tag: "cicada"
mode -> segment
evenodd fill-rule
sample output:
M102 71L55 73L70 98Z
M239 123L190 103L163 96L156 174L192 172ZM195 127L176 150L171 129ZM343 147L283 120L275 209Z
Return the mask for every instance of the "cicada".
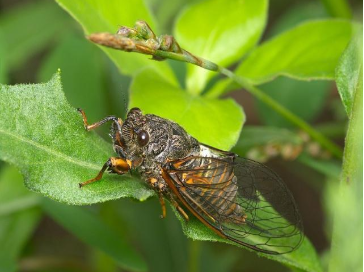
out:
M159 198L162 209L162 218L166 216L165 198L169 201L187 222L190 216L194 216L220 236L236 243L257 251L269 254L279 254L291 252L297 248L302 240L301 221L294 199L282 180L271 170L258 162L239 157L234 153L223 151L201 143L185 131L181 126L174 122L152 114L143 114L139 108L133 108L128 113L125 121L114 116L109 116L89 126L85 113L80 109L87 132L109 121L111 122L111 136L116 156L108 159L96 177L79 184L81 188L90 183L100 180L105 171L121 175L133 170L137 170L147 185L154 189Z

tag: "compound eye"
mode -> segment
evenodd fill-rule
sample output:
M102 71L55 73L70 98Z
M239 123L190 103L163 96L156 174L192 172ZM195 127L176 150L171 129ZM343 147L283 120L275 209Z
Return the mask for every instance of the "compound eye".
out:
M146 145L149 141L149 135L145 130L141 130L138 134L137 138L138 144L142 147Z

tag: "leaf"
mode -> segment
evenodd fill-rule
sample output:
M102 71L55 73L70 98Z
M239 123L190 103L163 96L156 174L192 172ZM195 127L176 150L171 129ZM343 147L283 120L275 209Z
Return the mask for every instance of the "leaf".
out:
M18 167L24 176L26 186L30 189L48 196L53 199L70 204L90 204L125 197L133 197L142 201L154 193L148 189L137 179L128 175L120 176L105 174L102 181L88 186L82 189L78 188L78 183L96 176L103 164L113 154L111 146L93 132L86 132L83 127L82 119L76 109L72 108L66 100L62 91L60 75L58 72L48 83L31 85L22 85L10 86L0 85L0 109L0 158Z
M336 70L336 82L339 93L344 106L348 116L351 117L353 102L357 88L358 83L361 79L361 75L360 72L362 68L363 64L362 60L363 52L363 40L362 29L351 41L341 57L338 66Z
M329 209L334 220L332 244L328 271L332 272L341 271L363 271L363 204L363 147L363 67L361 66L358 77L355 69L350 71L352 72L351 76L343 78L339 75L341 82L349 86L355 86L350 119L345 144L343 163L340 185L338 186L334 183L329 183L327 190L327 204ZM361 58L361 52L352 53L352 47L348 46L350 51L344 53L342 63L352 63L351 58Z
M326 81L312 81L308 82L304 81L300 81L285 77L280 77L259 87L266 92L270 97L277 101L283 106L304 120L310 122L314 120L319 114L322 111L330 90L329 89L330 83ZM256 99L256 103L259 115L262 122L269 126L284 127L291 128L295 126L281 115L261 101Z
M333 79L336 66L341 54L351 38L353 25L351 22L340 20L317 20L313 21L309 21L281 34L257 47L239 66L235 73L250 80L252 84L261 84L271 80L280 75L302 80L323 79Z
M74 1L62 0L57 0L57 3L75 18L82 26L86 34L89 34L97 32L107 32L116 33L120 25L134 25L135 21L142 19L148 22L152 28L155 24L153 19L145 5L143 0L128 1L121 3L117 0L110 0L108 1L96 0ZM121 73L132 75L144 67L154 67L158 72L169 80L173 80L174 78L172 71L166 62L158 62L152 61L145 56L141 55L130 54L123 52L117 51L103 47L100 48L115 62Z
M0 249L0 271L6 272L11 271L17 271L17 261L27 241L30 237L38 224L40 217L40 208L34 207L35 201L39 200L39 197L25 189L23 185L23 179L20 173L13 167L6 166L1 168L0 177L0 205L1 209L0 220ZM24 204L23 200L33 198L33 203ZM15 208L14 210L14 205L19 205Z
M27 60L41 50L49 46L49 43L55 38L61 36L64 31L69 28L67 18L62 11L58 8L56 4L51 1L34 1L30 2L24 3L2 14L0 21L0 31L4 37L1 41L5 54L4 56L7 69L17 69Z
M47 213L50 216L61 225L81 240L86 243L103 251L113 258L123 268L129 271L147 271L147 267L141 256L135 252L122 236L114 231L104 223L96 216L90 212L86 211L85 208L67 206L44 198L42 207Z
M245 120L245 116L241 108L231 99L219 100L190 95L175 84L172 84L166 81L151 69L146 69L135 76L130 88L130 108L134 107L138 107L145 113L152 113L171 120L179 124L191 135L201 142L223 150L229 150L236 142L238 138L243 124Z
M268 1L263 0L257 1L241 0L228 1L222 0L214 0L212 1L206 1L192 5L183 12L177 20L175 31L175 36L177 40L182 47L196 55L214 62L222 66L227 66L232 64L238 60L257 43L264 29L266 22L268 6ZM200 93L214 73L189 65L188 68L187 89L192 93Z

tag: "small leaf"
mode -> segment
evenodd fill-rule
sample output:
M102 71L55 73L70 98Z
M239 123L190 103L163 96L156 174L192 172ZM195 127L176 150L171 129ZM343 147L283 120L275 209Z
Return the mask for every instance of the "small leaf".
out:
M35 202L26 204L21 200L28 198L28 199L39 200L39 196L35 195L24 188L23 183L23 179L20 173L13 167L7 166L1 168L0 179L0 205L1 209L0 220L0 249L0 270L5 272L16 271L17 261L22 251L25 244L32 234L38 224L40 217L40 209L34 206ZM18 205L18 207L13 206Z
M268 1L263 0L257 1L248 1L250 0L236 1L214 0L212 1L206 1L192 5L183 12L176 22L175 36L177 40L183 48L202 58L210 60L222 66L227 66L237 61L249 50L256 44L264 29L267 17ZM188 66L187 89L193 93L200 93L214 73L199 68L194 66Z
M236 142L238 138L243 124L245 120L245 116L241 108L231 99L212 99L191 95L178 87L166 81L151 69L147 69L136 75L130 89L130 108L134 107L138 107L145 113L152 113L157 115L174 121L180 125L191 135L201 142L223 150L229 150Z
M84 208L68 206L47 199L43 199L43 207L49 216L50 216L56 221L81 240L86 243L103 251L114 259L123 268L129 271L147 271L146 265L142 259L131 247L120 234L116 233L96 216L90 212L86 211Z
M340 56L350 39L352 34L353 25L350 21L336 20L319 20L315 21L309 21L281 34L257 47L240 65L236 70L236 74L244 77L250 80L254 84L261 84L271 80L280 75L286 76L302 80L321 79L333 79L336 66Z
M361 75L360 72L362 68L363 64L362 60L363 58L363 40L362 29L351 41L340 59L339 64L336 70L336 82L340 96L348 116L351 117L353 102L357 88L358 83L361 79Z
M65 0L57 0L57 3L74 17L82 26L86 34L90 34L96 32L107 32L116 33L120 25L133 25L135 21L142 19L147 20L152 27L154 26L153 19L148 10L143 0L127 1L122 3L117 0L102 1L102 0L69 1ZM166 62L155 62L144 56L131 54L123 52L119 52L108 48L102 47L102 50L106 52L109 57L113 60L121 72L125 74L133 74L143 68L148 67L153 67L162 75L171 80L174 78L172 71Z
M56 74L48 83L31 85L22 85L10 86L0 85L0 109L0 159L4 160L17 166L25 177L25 183L28 188L34 191L39 192L56 200L72 204L90 204L128 196L143 200L154 194L149 190L137 179L128 175L120 176L105 174L102 181L88 186L82 189L78 188L78 183L94 177L99 171L106 160L114 154L110 145L105 142L93 132L86 132L83 127L82 118L76 110L69 105L65 98L61 87L60 74Z

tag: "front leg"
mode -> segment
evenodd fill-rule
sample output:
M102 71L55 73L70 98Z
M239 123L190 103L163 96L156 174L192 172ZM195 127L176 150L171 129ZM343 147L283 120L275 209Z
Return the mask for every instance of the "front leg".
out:
M130 161L117 157L110 157L106 163L105 163L100 171L96 177L94 178L81 183L79 183L79 187L81 188L86 185L92 183L101 179L103 175L103 174L107 169L120 175L126 173L130 170L131 166L131 165Z

